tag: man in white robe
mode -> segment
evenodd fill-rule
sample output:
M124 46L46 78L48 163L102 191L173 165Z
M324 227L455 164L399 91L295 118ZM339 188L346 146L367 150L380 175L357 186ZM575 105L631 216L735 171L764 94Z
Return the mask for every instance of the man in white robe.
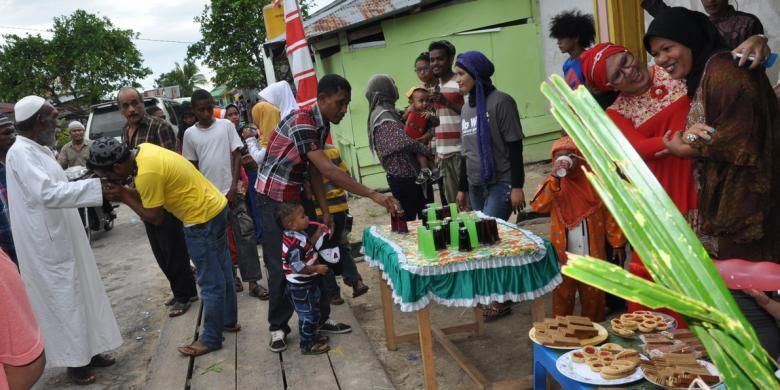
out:
M122 344L122 338L85 232L76 208L81 207L101 206L103 199L100 178L69 182L49 147L55 140L57 110L38 96L27 96L15 105L18 135L6 158L8 193L11 226L14 236L22 279L44 338L47 367L68 367L68 373L78 384L87 384L96 381L90 368L111 365L115 359L101 353L117 348Z

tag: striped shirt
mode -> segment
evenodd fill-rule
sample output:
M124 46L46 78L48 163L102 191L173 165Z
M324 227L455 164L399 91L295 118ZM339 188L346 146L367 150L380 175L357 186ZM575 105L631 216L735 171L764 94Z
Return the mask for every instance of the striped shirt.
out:
M144 115L130 138L129 135L129 123L126 123L122 130L122 142L126 143L131 149L136 149L141 143L149 143L157 145L173 151L177 151L177 145L178 139L176 133L168 122L159 118L148 115Z
M434 103L434 107L439 118L440 124L435 130L435 146L437 154L443 157L453 153L459 153L461 150L461 115L456 111L451 109L445 104ZM451 102L462 105L464 101L454 77L447 82L439 85L440 92L445 98Z
M323 176L323 183L329 211L331 214L348 211L347 196L347 192ZM338 148L333 145L328 144L323 151L328 158L345 173L348 173L348 168L342 159ZM318 205L316 205L316 212L318 216L322 216L322 211Z
M257 192L263 194L276 201L280 202L301 200L302 186L309 163L305 154L322 148L329 133L329 126L324 120L317 105L295 110L281 121L271 134L265 158L260 167L256 184Z

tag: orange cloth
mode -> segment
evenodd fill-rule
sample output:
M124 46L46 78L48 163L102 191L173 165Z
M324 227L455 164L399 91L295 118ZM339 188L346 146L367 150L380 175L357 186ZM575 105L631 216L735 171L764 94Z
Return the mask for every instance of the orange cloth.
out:
M598 195L582 171L580 166L570 169L565 179L559 181L560 189L557 195L553 198L554 206L559 214L566 228L572 228L580 223L584 217L591 214L602 207L602 203ZM554 142L552 146L552 150L553 162L555 159L555 154L559 152L570 152L579 157L580 161L585 161L571 138L567 136L563 136Z
M568 176L561 179L551 176L540 185L531 203L531 207L535 212L547 213L551 214L550 241L555 249L561 264L565 264L567 260L566 252L568 243L567 228L560 212L560 199L564 196L563 188L560 184L569 179ZM568 315L573 314L576 293L579 291L582 310L582 315L587 317L594 321L603 321L605 316L605 293L600 290L564 276L564 282L553 291L553 314L558 315ZM601 205L585 216L588 230L588 245L590 249L589 255L596 258L604 259L606 255L605 245L607 241L616 249L625 246L626 241L625 237L613 218L604 206Z

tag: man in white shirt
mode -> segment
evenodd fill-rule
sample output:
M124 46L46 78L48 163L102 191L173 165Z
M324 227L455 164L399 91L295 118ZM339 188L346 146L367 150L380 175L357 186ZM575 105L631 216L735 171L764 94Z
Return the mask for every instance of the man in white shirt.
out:
M15 104L16 127L19 135L7 154L6 161L10 218L21 274L27 294L43 335L47 367L68 367L68 374L78 384L89 384L96 380L91 368L109 366L115 359L103 353L121 346L122 338L92 252L76 208L99 206L104 202L100 179L89 179L69 182L49 146L54 145L58 114L56 109L41 97L27 96Z
M239 189L239 181L241 165L241 156L240 149L244 146L232 122L225 119L215 119L213 116L214 100L208 91L200 90L194 92L191 98L193 112L198 121L184 133L182 145L182 155L191 162L227 197L230 209L229 220L236 246L239 266L243 280L249 283L249 293L261 299L267 299L267 291L256 282L262 278L261 270L254 233L244 235L246 229L254 229L241 223L241 216L247 213L245 203L241 197Z

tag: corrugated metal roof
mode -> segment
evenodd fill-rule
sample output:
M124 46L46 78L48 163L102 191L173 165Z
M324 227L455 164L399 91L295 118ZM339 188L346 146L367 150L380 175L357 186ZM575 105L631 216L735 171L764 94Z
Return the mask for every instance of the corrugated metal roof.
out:
M310 16L304 23L305 30L306 34L309 38L336 31L354 25L366 22L390 14L399 12L418 5L424 2L424 0L336 0L321 10Z

